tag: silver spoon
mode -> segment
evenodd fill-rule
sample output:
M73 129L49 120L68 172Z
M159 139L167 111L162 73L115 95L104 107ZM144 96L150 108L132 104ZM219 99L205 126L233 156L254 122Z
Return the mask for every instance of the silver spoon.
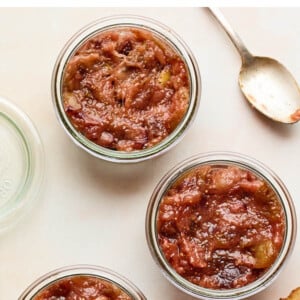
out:
M224 29L238 51L242 60L242 64L239 76L239 84L242 91L247 100L260 112L273 120L284 123L294 123L300 120L300 91L296 81L288 70L279 62L271 58L254 56L249 52L240 38L230 25L222 14L219 9L213 8L208 8L212 14Z

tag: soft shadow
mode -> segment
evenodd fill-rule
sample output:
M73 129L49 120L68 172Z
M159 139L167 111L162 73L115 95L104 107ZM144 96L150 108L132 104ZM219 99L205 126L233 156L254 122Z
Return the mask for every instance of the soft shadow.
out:
M293 124L287 124L274 121L265 116L254 108L245 98L241 91L240 93L242 99L246 102L245 105L246 105L250 108L251 112L257 121L263 126L274 133L281 137L281 138L288 139L292 138L292 136L298 135L297 128L297 123Z
M100 185L102 190L104 190L109 193L118 194L122 194L122 196L131 195L147 188L152 190L165 172L163 169L164 161L168 159L165 155L145 161L137 163L124 163L126 164L108 162L92 156L78 148L75 152L75 161L77 161L80 169L81 175L88 179L94 185L99 189Z
M180 290L167 281L166 285L168 286L168 296L170 296L170 299L175 300L195 300L195 298L184 293Z

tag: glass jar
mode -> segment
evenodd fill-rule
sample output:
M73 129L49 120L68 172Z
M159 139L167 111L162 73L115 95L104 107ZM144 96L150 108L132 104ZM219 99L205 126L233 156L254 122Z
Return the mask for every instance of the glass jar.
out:
M35 127L30 119L23 111L10 101L2 97L0 97L0 194L0 233L5 231L17 223L29 210L33 205L38 194L43 180L44 170L44 153L42 143L39 135Z
M194 118L200 101L201 85L200 75L197 63L193 55L190 50L181 38L172 30L166 26L154 20L139 16L123 15L100 19L94 22L85 27L73 36L64 47L59 55L55 65L52 77L52 96L57 117L65 130L74 143L89 153L99 158L109 161L122 163L137 162L152 158L166 152L181 139ZM150 32L156 37L169 45L178 53L185 63L189 74L189 78L190 96L188 109L180 122L174 130L165 138L159 143L150 148L128 152L112 150L98 145L87 138L76 130L65 113L62 96L62 85L66 64L80 46L90 38L100 33L105 31L124 27L142 29Z
M167 173L160 181L156 187L152 195L148 206L146 218L146 235L149 248L154 259L167 279L178 288L187 293L199 299L243 299L251 296L261 291L271 284L279 274L292 250L294 245L296 234L296 220L295 209L290 194L283 183L278 176L267 167L254 159L240 154L228 152L213 152L195 156L182 162ZM213 289L205 288L190 282L178 274L167 261L159 245L157 227L157 218L160 203L166 192L178 178L193 168L205 165L236 166L248 170L253 173L259 178L261 178L269 184L277 195L283 209L285 220L285 228L283 244L279 253L274 263L268 268L266 272L254 281L240 288L224 289Z
M80 276L86 276L99 279L108 282L114 286L119 288L134 300L146 300L146 299L142 292L132 283L128 280L122 276L109 269L97 266L89 265L75 265L58 269L46 274L38 279L27 288L18 299L21 300L33 300L35 296L46 288L53 284L69 277Z

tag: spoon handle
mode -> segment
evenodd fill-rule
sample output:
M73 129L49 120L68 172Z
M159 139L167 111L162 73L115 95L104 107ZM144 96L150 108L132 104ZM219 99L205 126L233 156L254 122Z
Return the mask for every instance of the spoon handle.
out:
M207 7L210 12L223 28L231 40L238 51L242 59L242 64L247 64L253 60L253 57L246 47L241 39L238 35L233 29L229 23L219 9L217 8Z

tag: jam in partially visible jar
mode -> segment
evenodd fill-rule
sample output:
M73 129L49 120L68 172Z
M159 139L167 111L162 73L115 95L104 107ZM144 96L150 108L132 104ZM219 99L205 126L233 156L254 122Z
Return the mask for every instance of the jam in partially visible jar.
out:
M118 286L108 281L97 277L82 275L72 276L61 279L58 280L41 290L38 294L34 296L33 300L133 300L130 296Z

